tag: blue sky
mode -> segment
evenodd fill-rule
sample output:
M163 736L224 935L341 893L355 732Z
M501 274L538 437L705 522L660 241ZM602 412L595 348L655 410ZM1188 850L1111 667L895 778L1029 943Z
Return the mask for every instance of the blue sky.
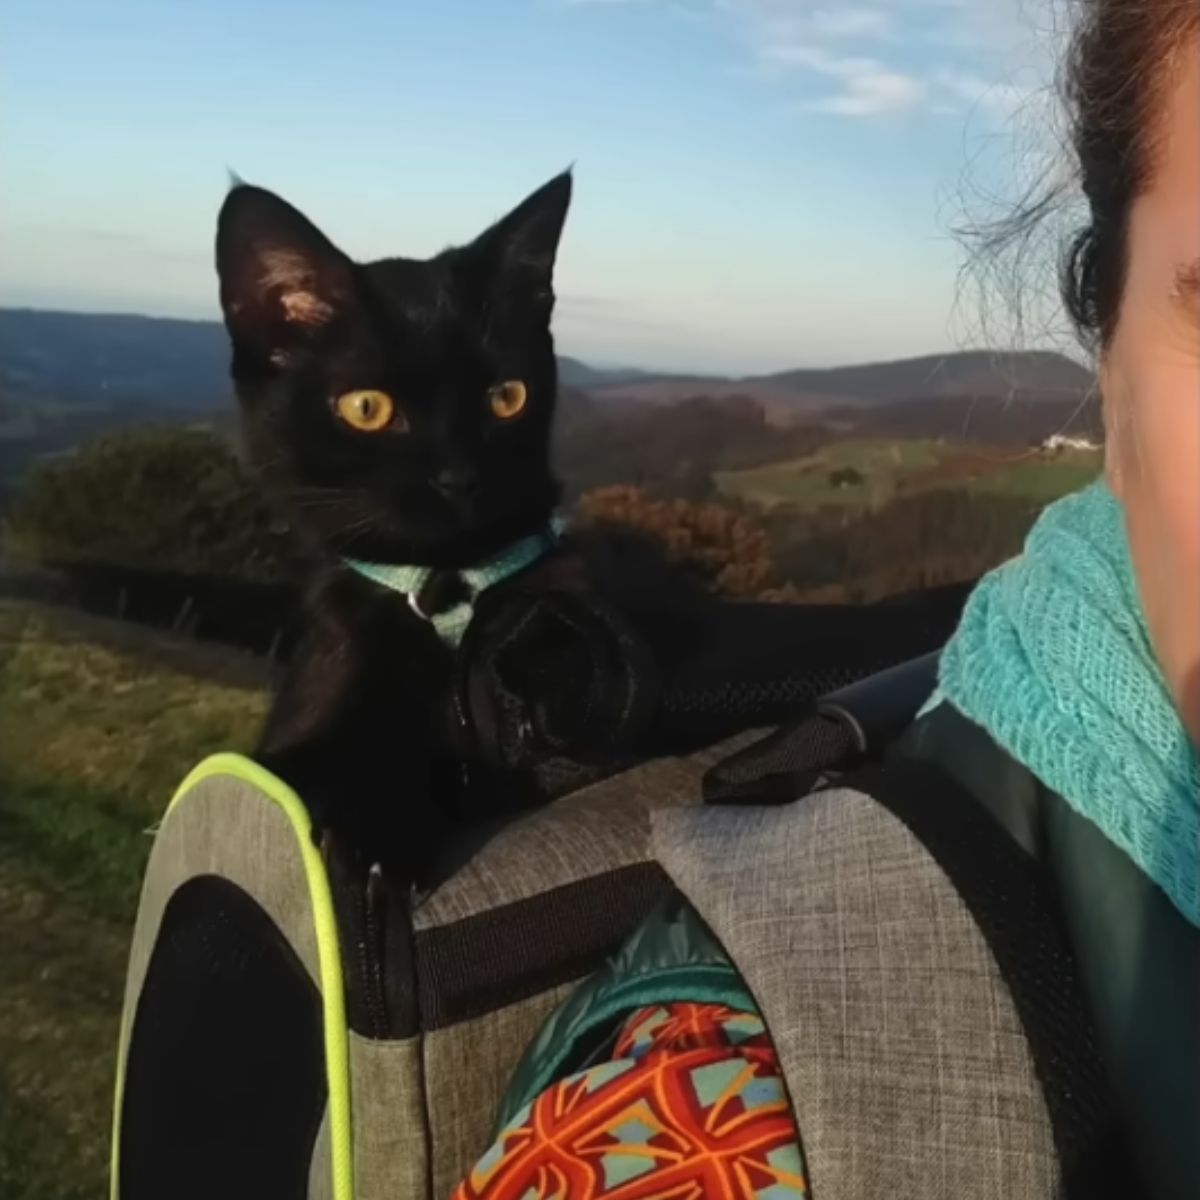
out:
M420 255L469 238L554 172L576 163L576 201L560 256L558 333L561 349L601 362L746 371L853 361L951 348L965 337L953 316L959 249L950 234L964 177L1010 136L1015 102L1040 82L1045 38L1015 0L341 0L4 0L0 25L0 303L215 317L210 238L229 168L288 197L353 256Z

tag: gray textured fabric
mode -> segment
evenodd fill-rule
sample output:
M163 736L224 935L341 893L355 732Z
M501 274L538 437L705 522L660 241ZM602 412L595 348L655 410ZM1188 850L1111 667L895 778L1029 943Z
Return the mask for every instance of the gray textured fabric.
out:
M1048 1118L1018 1017L984 939L942 871L901 823L867 796L844 790L817 794L791 806L773 809L706 809L655 813L652 838L660 860L723 942L754 992L774 1038L796 1112L814 1194L824 1200L889 1200L909 1195L929 1200L1047 1200L1057 1194L1058 1168Z
M471 1021L425 1035L425 1079L430 1116L433 1196L443 1200L463 1180L486 1148L501 1098L522 1053L548 1016L574 989L572 983Z
M616 868L650 859L650 814L652 810L699 803L701 778L707 767L733 749L729 743L688 759L661 759L583 789L517 821L493 836L455 876L423 901L414 915L418 929L440 926ZM425 1084L430 1113L433 1196L448 1196L483 1153L505 1087L524 1049L548 1015L573 989L569 984L498 1012L425 1036Z
M649 814L652 809L695 803L700 801L700 780L708 765L727 750L714 750L693 758L657 760L583 789L512 823L494 836L463 868L419 905L413 918L418 929L443 925L616 868L646 861L649 857Z
M413 919L418 929L440 926L613 869L646 861L651 857L649 841L649 814L656 809L699 804L702 775L716 762L762 736L758 731L744 734L686 758L666 758L652 761L584 788L516 821L493 836L450 880L420 902Z
M126 979L125 1012L129 1016L140 992L166 904L182 882L197 875L219 874L254 897L282 931L317 985L320 979L313 915L307 882L294 831L280 807L253 787L230 776L214 776L200 782L166 815L154 843L144 879Z
M429 1134L423 1086L422 1047L419 1039L391 1042L372 1041L351 1032L349 1046L355 1194L355 1200L429 1200Z

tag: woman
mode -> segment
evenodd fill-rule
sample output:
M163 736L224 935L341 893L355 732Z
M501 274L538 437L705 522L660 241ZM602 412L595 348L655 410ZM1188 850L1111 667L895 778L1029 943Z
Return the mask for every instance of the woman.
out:
M933 961L924 976L935 1029L922 1044L920 996L875 1004L842 909L857 897L843 888L832 907L789 894L782 918L776 892L696 903L719 942L689 904L654 917L608 968L579 987L530 1047L504 1101L496 1141L457 1193L465 1197L768 1195L895 1195L914 1181L923 1196L1104 1194L1183 1198L1200 1194L1200 474L1200 8L1194 0L1083 0L1067 74L1078 174L1090 218L1070 249L1063 277L1066 308L1097 355L1108 439L1105 481L1046 510L1023 555L982 582L941 662L939 690L868 791L878 799L915 765L934 765L966 795L921 832L984 931L1031 1046L1055 1153L1046 1150L1017 1082L987 1091L956 1066L973 1052L943 992L967 957ZM821 793L770 817L710 813L688 849L714 877L736 852L773 853L804 820L815 892L822 861L846 861L839 840L862 794L841 792L820 825ZM896 904L929 914L883 872L878 849L856 895L871 906L870 953L886 954ZM808 933L835 921L844 934L831 948L842 992L831 1001L793 961L798 946L822 948ZM912 1079L935 1062L936 1097L887 1071L905 1038ZM852 1137L812 1098L842 1089ZM1022 939L1048 948L1031 984ZM1012 1123L980 1121L978 1106L1013 1107ZM890 804L911 832L922 824L915 809ZM978 1035L998 1043L1012 1034L1000 1021ZM880 823L856 825L854 836L884 839ZM812 1012L833 1003L838 1022L824 1027ZM982 1158L966 1143L982 1135L996 1141ZM981 1052L974 1074L1003 1070ZM792 1022L779 1019L781 993L791 998ZM793 1025L810 1031L797 1059ZM941 1146L927 1161L904 1149ZM1024 895L1050 897L1044 909L1024 904ZM1101 1066L1100 1083L1087 1074L1092 1055ZM731 831L739 819L764 837Z

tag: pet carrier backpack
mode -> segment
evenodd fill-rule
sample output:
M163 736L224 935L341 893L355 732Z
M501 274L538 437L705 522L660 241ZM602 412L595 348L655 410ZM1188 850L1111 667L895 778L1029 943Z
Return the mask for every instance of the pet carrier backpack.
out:
M813 1194L821 1200L1040 1198L1072 1193L1082 1147L1092 1147L1107 1117L1084 1008L1037 879L1002 832L985 830L950 780L929 769L873 761L925 697L933 679L928 659L851 688L764 742L749 734L700 753L648 762L516 819L463 850L461 868L410 908L373 877L354 885L325 869L298 796L249 760L227 755L203 763L181 787L156 834L136 922L123 1011L113 1143L112 1199L420 1200L448 1196L485 1149L513 1068L550 1013L669 896L687 901L713 931L754 995L777 1047L802 1141Z

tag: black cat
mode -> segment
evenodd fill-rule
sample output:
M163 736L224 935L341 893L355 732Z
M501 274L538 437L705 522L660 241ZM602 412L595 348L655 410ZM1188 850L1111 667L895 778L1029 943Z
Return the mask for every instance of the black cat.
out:
M626 536L558 537L551 522L560 491L549 461L558 372L551 333L554 263L572 192L569 174L550 181L470 244L422 261L392 259L356 265L286 201L256 187L234 186L218 218L217 265L249 460L291 523L323 562L308 595L306 626L267 722L257 756L299 793L338 860L360 869L378 860L400 885L435 878L451 827L476 826L645 756L687 751L742 729L775 724L831 688L941 644L962 601L924 601L874 610L721 604L652 549Z
M589 601L586 569L557 546L551 520L560 490L550 468L550 439L557 385L551 322L553 266L572 191L569 173L550 181L470 244L424 261L397 259L355 264L298 211L268 191L239 184L228 195L217 222L216 263L248 458L293 525L327 560L309 596L307 626L267 722L257 756L303 796L319 832L332 835L352 858L381 861L405 880L421 875L453 822L536 799L527 767L546 756L604 751L642 703L648 672L637 643L611 611ZM513 575L478 595L481 584Z

